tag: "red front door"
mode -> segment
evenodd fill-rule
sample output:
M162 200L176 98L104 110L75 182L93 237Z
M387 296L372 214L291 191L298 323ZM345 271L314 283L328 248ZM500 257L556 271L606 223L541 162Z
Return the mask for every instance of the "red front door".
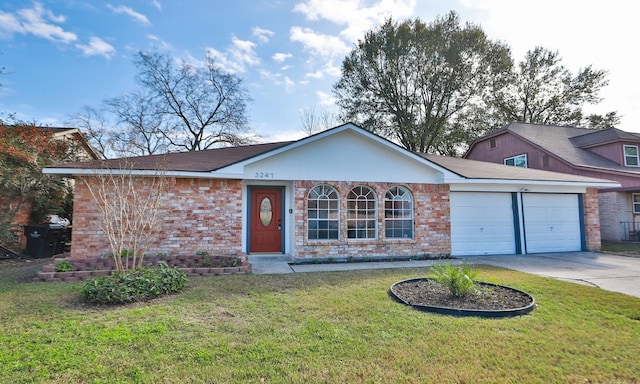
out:
M282 188L250 188L250 226L249 230L250 252L254 253L261 252L273 252L282 253Z

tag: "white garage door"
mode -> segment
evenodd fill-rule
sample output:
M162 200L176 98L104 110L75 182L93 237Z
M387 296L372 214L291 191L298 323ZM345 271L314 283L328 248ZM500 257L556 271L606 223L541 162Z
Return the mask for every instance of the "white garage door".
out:
M514 222L511 193L452 192L450 196L451 218L451 242L452 256L495 254L516 254L515 242Z
M581 251L581 242L580 213L577 194L542 194L526 193L522 195L523 203L524 233L526 241L526 253L533 253L575 251Z

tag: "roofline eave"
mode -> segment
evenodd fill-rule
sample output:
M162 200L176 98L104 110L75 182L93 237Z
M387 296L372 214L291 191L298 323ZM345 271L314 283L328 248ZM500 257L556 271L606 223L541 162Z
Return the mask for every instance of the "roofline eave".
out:
M138 170L100 169L66 168L44 168L42 173L69 177L86 176L121 175L126 174L143 177L164 176L180 178L193 178L216 179L244 179L244 174L236 173L209 171L173 171L151 170Z
M584 187L607 188L616 188L621 186L619 182L605 181L600 182L594 181L590 182L586 181L568 181L546 180L513 179L502 179L480 178L468 178L461 182L456 182L450 181L449 184L496 184L505 185L509 184L514 185L519 185L523 184L545 186L563 186Z

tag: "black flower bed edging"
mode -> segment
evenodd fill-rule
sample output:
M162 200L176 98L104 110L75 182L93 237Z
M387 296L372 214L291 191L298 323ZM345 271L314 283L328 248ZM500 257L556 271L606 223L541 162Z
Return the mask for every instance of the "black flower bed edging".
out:
M469 309L432 306L420 304L413 304L399 297L394 290L395 287L401 284L427 280L434 280L429 278L414 278L395 282L390 288L389 293L392 298L399 302L421 311L454 316L473 316L491 318L511 317L523 315L532 311L536 307L535 299L528 293L511 287L485 282L476 282L480 285L490 287L499 287L510 290L527 297L530 299L530 304L523 307L495 310L489 310Z

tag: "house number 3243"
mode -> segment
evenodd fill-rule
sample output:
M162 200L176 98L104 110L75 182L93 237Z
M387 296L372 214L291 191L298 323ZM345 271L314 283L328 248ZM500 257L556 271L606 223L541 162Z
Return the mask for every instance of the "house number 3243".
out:
M274 178L274 174L271 172L256 172L255 174L255 178L264 179L272 179Z

